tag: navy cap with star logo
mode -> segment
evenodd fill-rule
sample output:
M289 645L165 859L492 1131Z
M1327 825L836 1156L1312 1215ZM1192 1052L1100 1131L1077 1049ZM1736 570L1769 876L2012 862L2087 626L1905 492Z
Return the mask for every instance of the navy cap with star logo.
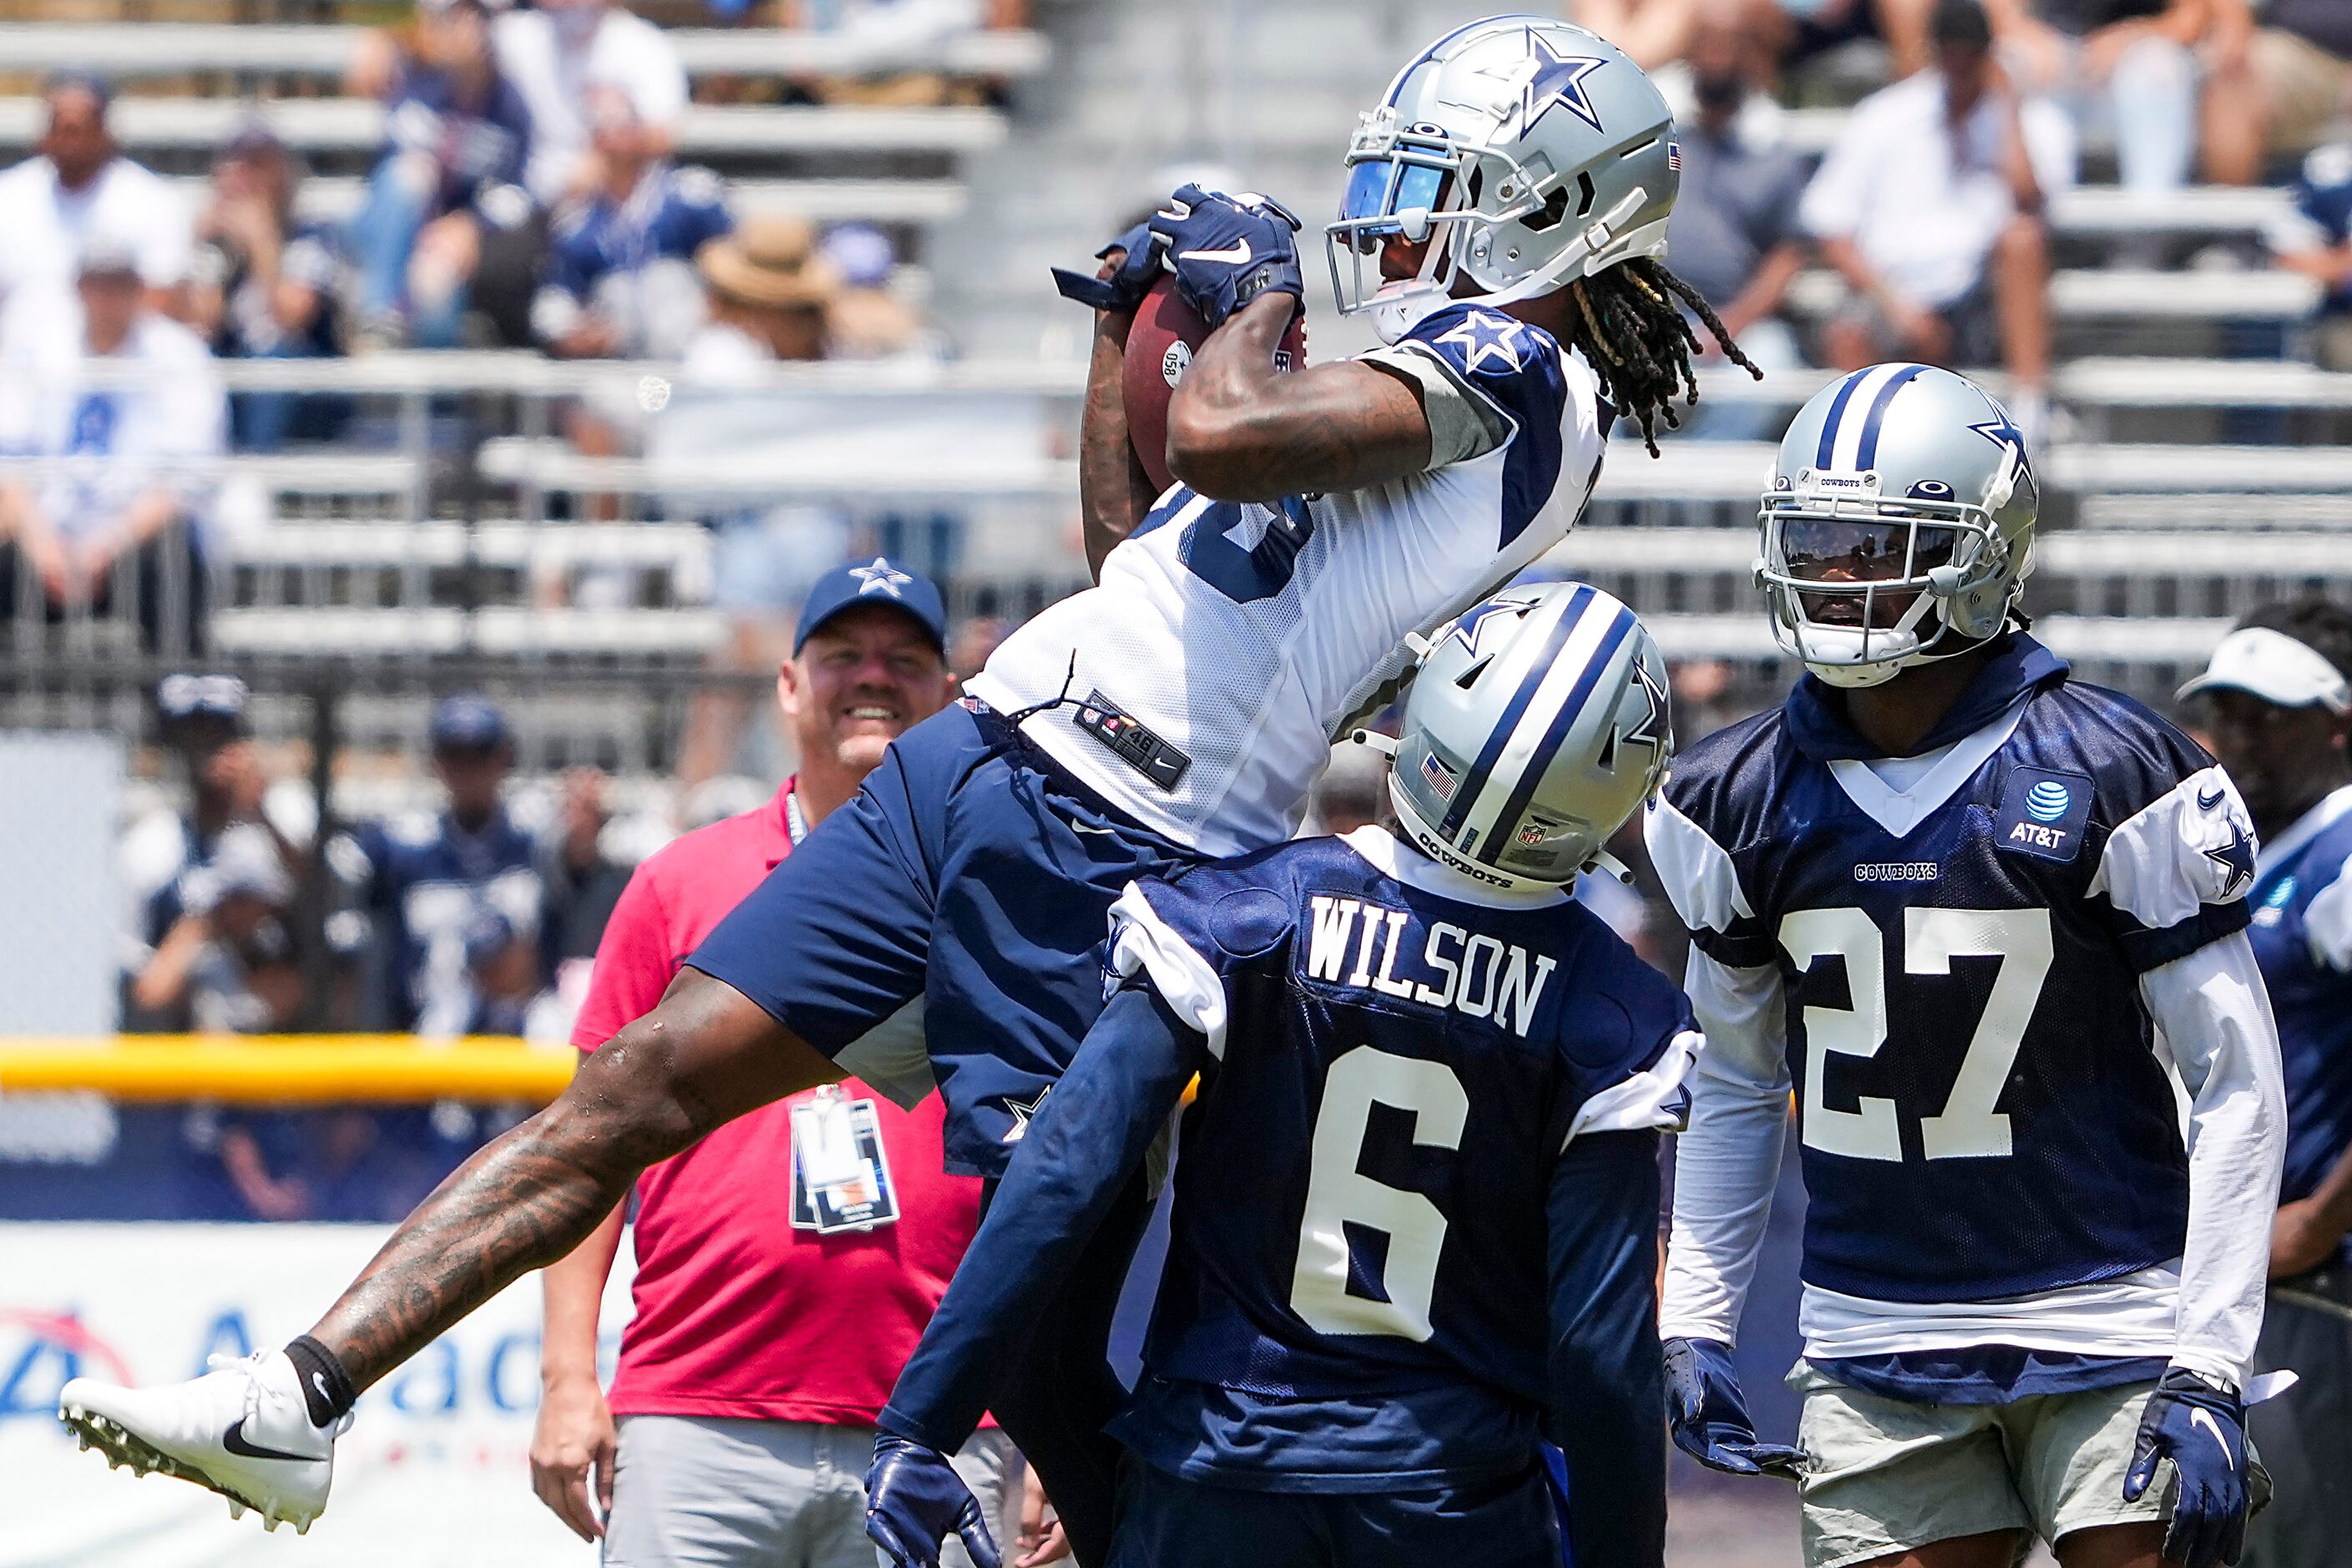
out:
M804 603L793 645L794 658L809 637L831 618L860 604L883 602L905 613L919 624L931 642L945 653L947 615L940 590L929 579L909 571L879 554L866 563L845 565L827 574L814 584Z

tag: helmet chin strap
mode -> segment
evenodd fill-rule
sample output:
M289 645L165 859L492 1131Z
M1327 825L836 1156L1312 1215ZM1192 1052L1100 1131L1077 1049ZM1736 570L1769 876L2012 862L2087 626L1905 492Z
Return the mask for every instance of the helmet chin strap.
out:
M1636 186L1606 213L1585 226L1574 242L1549 265L1494 291L1456 300L1437 276L1444 262L1434 247L1418 277L1385 300L1376 294L1370 307L1376 334L1386 343L1394 344L1427 315L1447 304L1456 302L1499 308L1555 292L1582 270L1585 263L1614 243L1619 229L1643 209L1647 201L1646 188ZM1445 242L1448 252L1461 240L1449 235ZM1466 264L1456 262L1453 269L1455 276L1466 271Z

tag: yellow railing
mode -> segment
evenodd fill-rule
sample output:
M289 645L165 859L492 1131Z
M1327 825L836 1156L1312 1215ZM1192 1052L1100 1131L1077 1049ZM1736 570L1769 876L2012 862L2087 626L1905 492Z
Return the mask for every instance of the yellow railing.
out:
M532 1046L514 1037L485 1037L427 1042L402 1034L271 1037L128 1036L109 1037L0 1037L0 1094L69 1089L92 1090L129 1100L214 1100L246 1103L416 1102L442 1100L548 1101L568 1083L579 1058L571 1048Z

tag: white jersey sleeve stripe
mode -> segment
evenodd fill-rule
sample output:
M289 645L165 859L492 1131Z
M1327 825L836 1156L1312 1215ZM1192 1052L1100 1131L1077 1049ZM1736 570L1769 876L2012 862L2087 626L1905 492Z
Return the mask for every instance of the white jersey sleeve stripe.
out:
M1581 1134L1647 1130L1678 1131L1686 1124L1689 1104L1687 1079L1694 1061L1703 1049L1705 1040L1697 1032L1686 1030L1676 1034L1655 1065L1591 1098L1580 1108L1562 1143L1563 1150Z
M2224 770L2210 765L2190 775L2112 830L2087 893L2106 896L2116 909L2151 931L2165 931L2194 917L2202 905L2225 903L2242 896L2252 881L2255 843L2246 809Z
M1754 918L1729 854L1661 793L1644 816L1645 846L1676 913L1689 931L1727 931L1735 920Z
M1122 979L1143 973L1177 1017L1203 1035L1212 1057L1223 1060L1228 1016L1227 1000L1221 979L1206 959L1196 952L1153 910L1140 885L1130 883L1110 910L1112 936L1111 967Z

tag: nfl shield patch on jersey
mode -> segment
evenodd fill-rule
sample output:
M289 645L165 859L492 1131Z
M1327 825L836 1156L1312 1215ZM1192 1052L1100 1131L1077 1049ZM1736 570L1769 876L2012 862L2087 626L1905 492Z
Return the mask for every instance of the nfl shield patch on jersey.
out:
M2094 796L2093 780L2080 773L2021 767L2012 770L1995 824L1995 843L2000 850L2027 854L2056 862L2073 861L2078 852Z

